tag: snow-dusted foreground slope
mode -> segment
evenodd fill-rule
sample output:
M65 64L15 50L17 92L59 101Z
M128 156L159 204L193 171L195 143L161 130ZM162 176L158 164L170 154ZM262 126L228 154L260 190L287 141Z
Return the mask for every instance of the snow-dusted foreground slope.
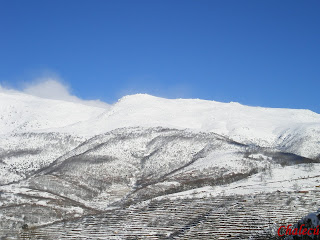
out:
M216 210L222 214L219 202L231 198L229 207L234 208L234 201L252 196L261 196L261 203L271 207L260 214L268 214L273 205L268 205L268 197L278 192L282 192L282 200L274 203L283 204L286 194L316 193L320 185L320 115L307 110L277 109L244 106L237 103L227 103L190 99L165 99L141 94L124 97L108 109L93 107L75 103L43 99L22 94L0 93L0 236L15 237L22 232L29 234L31 230L42 225L77 218L82 223L82 216L106 213L121 208L133 207L135 214L130 217L138 219L134 229L143 229L144 210L139 209L144 206L152 206L152 201L169 202L172 206L164 209L161 218L165 218L164 213L173 206L171 202L187 198L191 207L186 214L197 222L206 225L205 219L210 217ZM163 226L161 222L152 229L165 235L177 238L182 235L181 228L187 236L194 236L188 223L178 222L162 232ZM291 209L290 222L293 216L301 217L302 211L315 211L314 207L309 209L297 199L297 206L302 206L297 210ZM119 232L119 228L111 222L105 229L100 225L101 239L112 231ZM216 202L209 212L205 207L197 210L199 199L205 203ZM285 219L279 217L270 219L265 217L275 224ZM264 220L259 223L262 232L264 224ZM127 210L119 215L121 219ZM187 224L179 229L179 224ZM227 206L222 206L233 213ZM260 202L256 203L258 211ZM127 232L123 236L131 236Z

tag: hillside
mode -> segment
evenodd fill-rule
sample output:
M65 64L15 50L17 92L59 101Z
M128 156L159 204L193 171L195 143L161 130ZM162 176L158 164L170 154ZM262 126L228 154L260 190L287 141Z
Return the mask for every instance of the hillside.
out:
M110 231L119 232L120 240L131 236L142 236L151 223L156 234L146 235L143 239L175 239L207 233L211 222L217 224L223 218L230 223L233 214L258 214L261 220L257 225L245 225L251 230L241 237L244 229L230 235L244 240L257 232L270 234L278 223L295 221L311 211L317 211L318 202L311 206L307 202L317 198L320 178L320 115L307 110L275 109L245 106L237 103L223 103L193 99L165 99L141 94L124 97L108 109L61 101L44 99L22 94L0 93L0 199L0 229L3 237L14 239L19 235L30 236L37 231L41 239L51 239L45 234L61 239L65 234L60 221L67 222L69 231L75 231L74 236L90 238L94 231L102 238L117 239L117 234L110 235ZM128 232L123 232L115 222L127 217L134 227ZM114 222L106 223L102 216L114 213ZM187 208L182 208L174 215L170 209L180 209L175 201L184 203ZM159 214L149 216L148 220L144 219L150 207ZM93 229L85 225L89 218L95 218ZM221 232L231 231L235 225L225 223L228 228ZM174 224L165 221L166 216L178 221ZM243 221L250 221L250 218L239 218L238 226ZM268 201L274 196L278 196L279 200ZM75 228L81 228L77 236ZM286 211L291 211L286 219ZM196 230L194 226L203 226ZM301 199L301 192L306 195Z

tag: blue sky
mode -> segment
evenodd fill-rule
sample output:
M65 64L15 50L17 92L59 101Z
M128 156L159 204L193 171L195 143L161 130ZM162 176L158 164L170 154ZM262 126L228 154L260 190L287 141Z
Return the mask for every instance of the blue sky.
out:
M84 99L99 99L111 103L124 95L136 93L144 93L171 98L199 98L226 102L235 101L248 105L272 107L307 108L320 113L319 91L320 87L320 0L208 0L169 0L128 0L96 0L92 1L70 0L27 0L0 0L0 81L2 85L19 88L24 84L38 78L55 76L71 87L73 94Z

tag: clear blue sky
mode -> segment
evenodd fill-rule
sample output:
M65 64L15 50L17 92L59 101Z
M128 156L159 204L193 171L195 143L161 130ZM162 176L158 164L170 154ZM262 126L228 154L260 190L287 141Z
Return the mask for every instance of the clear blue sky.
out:
M74 94L85 99L99 99L112 103L123 95L141 92L166 97L200 98L227 102L236 101L245 104L272 107L307 108L320 113L320 0L314 0L176 0L94 0L90 1L72 0L0 0L0 81L16 86L22 81L28 81L48 71L56 73L72 87Z

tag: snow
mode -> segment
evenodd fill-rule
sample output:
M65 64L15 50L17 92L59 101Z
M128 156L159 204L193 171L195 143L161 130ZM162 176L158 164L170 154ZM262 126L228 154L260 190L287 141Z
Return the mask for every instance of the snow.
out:
M276 147L281 145L295 153L314 158L320 155L320 148L317 147L320 140L320 115L309 110L269 108L244 106L238 103L223 103L219 102L195 99L166 99L143 94L138 94L121 98L111 109L96 117L67 127L49 131L60 131L87 136L91 136L119 128L128 127L163 127L179 129L186 129L198 132L212 132L226 136L236 141L248 144L254 144L265 147ZM313 144L306 144L301 143L306 139ZM293 137L296 142L292 142Z
M300 127L300 124L308 124L315 123L320 124L320 115L307 110L279 109L246 106L236 103L225 103L195 99L166 99L143 94L138 94L121 98L109 111L96 118L91 128L96 134L118 128L123 127L143 126L144 127L156 127L158 126L182 129L192 129L206 132L210 131L225 135L236 137L240 139L244 136L248 139L261 139L267 141L274 141L284 129L292 128L293 129ZM83 123L72 127L84 126L90 122Z
M58 100L44 99L25 94L24 93L0 93L0 135L7 134L29 132L53 132L66 133L87 138L119 128L128 127L163 127L179 129L186 129L197 132L212 132L226 136L236 141L248 144L253 144L265 147L274 147L300 155L313 158L320 156L320 148L318 147L320 139L320 115L309 110L251 107L232 102L228 103L195 99L168 99L156 97L145 94L138 94L123 97L109 109L102 108Z
M0 95L0 184L11 184L0 187L3 199L0 205L31 203L40 206L49 208L55 204L51 199L61 201L66 197L74 201L75 206L69 209L63 206L54 206L75 216L80 216L85 213L82 206L91 207L98 210L106 210L111 204L121 200L131 192L136 185L143 183L155 183L146 186L146 192L140 191L141 196L150 190L151 197L173 199L178 198L212 196L253 194L280 191L311 191L320 188L320 163L280 166L272 153L289 152L315 160L320 158L320 115L308 110L266 108L245 106L238 103L225 103L195 99L165 99L144 94L140 94L123 97L108 109L59 100L45 99L24 94L7 92ZM162 196L155 194L171 190L182 191L185 178L208 177L214 181L221 175L234 179L228 183L222 182L214 186L196 185L189 185L195 189ZM47 166L51 166L33 177L32 174ZM248 145L235 144L231 140L237 141ZM243 176L241 181L233 176ZM56 195L51 189L60 191ZM72 185L76 180L79 185ZM92 199L90 193L96 194ZM163 128L171 128L170 132ZM81 157L72 159L75 155ZM62 164L69 159L68 164Z
M248 157L250 158L264 160L272 160L272 158L268 156L266 156L260 153L256 154L250 154Z
M304 191L315 190L320 183L320 164L299 164L301 165L288 166L284 167L278 166L274 167L268 172L260 172L246 179L232 183L226 186L219 186L214 189L214 194L219 194L223 193L228 195L231 194L251 194L263 192L284 191Z
M23 94L16 94L0 93L0 103L1 117L0 121L2 133L12 131L24 132L30 130L32 123L36 129L64 128L57 131L71 131L81 134L94 135L109 131L117 128L138 126L143 127L155 127L159 126L183 129L192 129L207 132L214 132L232 137L236 140L242 140L259 139L266 142L273 142L282 134L289 130L304 130L309 126L315 129L319 129L320 123L320 115L309 110L283 109L245 106L235 102L227 103L195 99L166 99L143 94L125 96L112 106L110 110L57 100L49 100ZM22 121L30 128L21 128Z
M95 117L107 110L104 108L94 107L81 104L58 100L45 99L24 94L12 93L6 93L0 92L0 134L28 132L33 132L50 128L59 128L87 120L93 117Z
M260 172L242 180L229 184L217 186L208 186L190 190L163 196L156 198L157 200L164 199L169 199L173 200L179 198L186 198L190 197L195 198L199 198L211 196L246 195L250 195L262 193L270 193L276 191L308 191L317 190L320 186L320 164L302 164L300 165L289 166L283 167L279 166L275 166L268 172Z

